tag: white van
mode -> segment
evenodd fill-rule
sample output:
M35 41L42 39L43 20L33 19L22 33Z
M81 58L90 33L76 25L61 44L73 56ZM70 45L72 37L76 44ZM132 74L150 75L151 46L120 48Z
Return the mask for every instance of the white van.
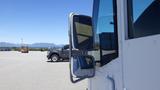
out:
M88 90L160 90L160 29L160 0L94 0L93 10L93 14L91 17L79 14L71 13L69 17L69 21L70 53L70 66L71 82L75 83L88 78ZM74 51L80 52L76 54Z

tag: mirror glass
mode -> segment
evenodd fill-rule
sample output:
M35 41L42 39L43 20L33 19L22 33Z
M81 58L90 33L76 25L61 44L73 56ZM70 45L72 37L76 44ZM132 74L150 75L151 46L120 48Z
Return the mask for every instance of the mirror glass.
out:
M74 15L73 18L73 31L72 29L73 33L73 44L76 49L83 50L89 50L93 48L93 35L92 26L92 22L91 17L82 15Z
M89 56L73 56L72 60L71 61L72 66L71 64L72 68L71 66L72 70L71 68L73 76L75 76L77 78L89 78L94 76L95 72L94 68L95 64L93 57Z

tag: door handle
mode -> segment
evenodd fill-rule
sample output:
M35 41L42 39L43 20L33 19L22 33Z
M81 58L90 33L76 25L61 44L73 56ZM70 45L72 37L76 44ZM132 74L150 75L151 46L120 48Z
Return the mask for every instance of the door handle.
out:
M113 77L108 75L107 78L111 81L112 85L112 90L116 90L115 81Z

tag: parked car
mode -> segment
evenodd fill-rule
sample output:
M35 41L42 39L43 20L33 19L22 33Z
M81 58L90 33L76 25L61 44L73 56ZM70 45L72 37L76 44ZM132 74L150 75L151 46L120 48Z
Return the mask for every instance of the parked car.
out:
M7 47L0 47L0 51L11 51L11 48Z
M59 49L51 48L48 50L47 55L48 60L50 60L54 62L66 60L70 59L69 58L69 45L65 45L65 46Z

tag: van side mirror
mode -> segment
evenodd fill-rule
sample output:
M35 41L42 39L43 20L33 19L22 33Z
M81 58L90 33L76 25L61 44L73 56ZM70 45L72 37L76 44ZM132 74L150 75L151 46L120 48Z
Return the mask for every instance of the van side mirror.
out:
M91 50L93 47L93 37L92 22L92 18L88 16L83 15L79 15L71 14L70 17L70 31L72 38L72 44L73 48L81 50Z
M91 17L82 15L76 15L78 14L71 13L69 17L69 30L70 48L69 52L70 70L70 77L72 82L75 83L80 81L86 78L90 78L94 76L95 74L95 61L93 57L88 55L87 56L87 51L92 50L93 48L93 36L92 25L92 21Z

